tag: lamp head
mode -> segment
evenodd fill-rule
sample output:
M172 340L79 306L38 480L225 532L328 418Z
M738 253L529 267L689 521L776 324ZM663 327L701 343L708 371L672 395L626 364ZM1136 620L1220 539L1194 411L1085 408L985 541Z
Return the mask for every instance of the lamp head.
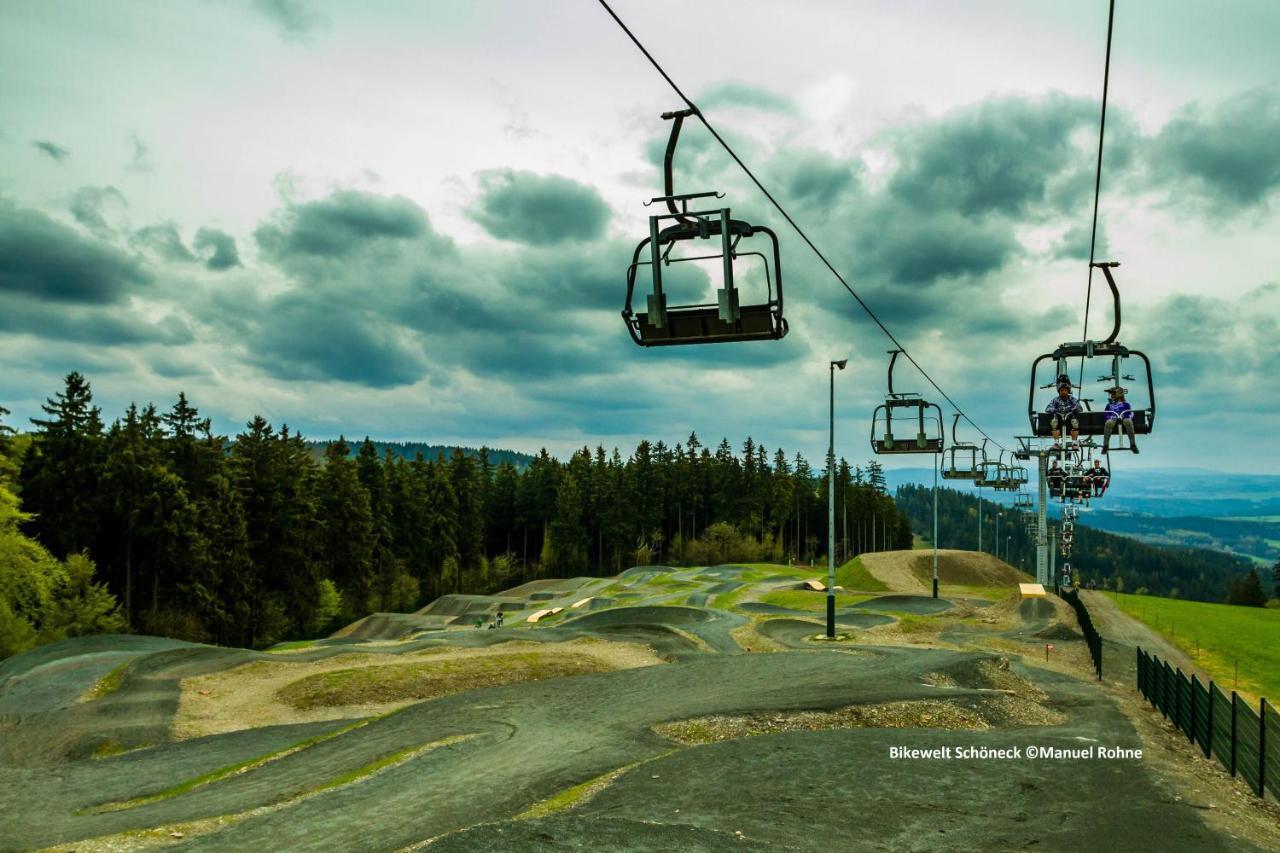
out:
M847 367L847 359L840 360L836 360L831 363L843 371Z

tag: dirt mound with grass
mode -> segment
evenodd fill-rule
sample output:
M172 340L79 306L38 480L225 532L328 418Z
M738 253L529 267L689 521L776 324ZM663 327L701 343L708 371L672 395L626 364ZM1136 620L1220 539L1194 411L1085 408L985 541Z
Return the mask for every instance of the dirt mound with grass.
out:
M854 607L858 609L905 612L920 615L931 615L950 609L955 605L950 600L942 598L933 598L929 596L907 595L890 595L882 596L858 603Z
M555 677L621 670L660 664L666 662L643 644L592 639L553 644L513 641L485 647L463 648L444 646L404 653L350 653L313 660L259 660L229 669L182 679L172 733L179 740L267 726L372 716L427 698L435 698L475 688L536 681Z
M564 623L566 627L581 628L601 628L625 625L690 625L711 621L714 617L704 609L679 606L637 606L635 607L618 607L584 615Z
M941 548L938 552L938 571L940 583L950 585L1008 587L1030 580L1029 576L985 553ZM892 551L862 554L860 559L867 570L892 591L911 593L931 592L933 551L914 550L910 551Z
M530 581L515 587L500 592L497 597L513 599L531 599L535 593L551 593L556 596L563 595L569 595L587 585L600 582L600 578L580 577L568 578L553 578Z
M1065 625L1059 623L1051 626L1032 635L1041 639L1063 641L1074 641L1083 640L1083 635L1079 632Z
M429 660L345 669L313 675L295 681L275 693L278 700L299 710L367 704L382 704L431 699L465 690L607 671L611 668L600 660L588 656L539 650L518 653L440 660Z

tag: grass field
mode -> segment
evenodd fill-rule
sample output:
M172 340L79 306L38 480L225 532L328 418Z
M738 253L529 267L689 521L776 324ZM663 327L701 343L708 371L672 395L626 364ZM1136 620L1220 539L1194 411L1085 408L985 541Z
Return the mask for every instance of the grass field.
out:
M836 585L850 590L885 591L889 588L882 582L871 574L863 565L860 558L856 557L836 569Z
M1108 593L1124 612L1140 620L1177 645L1212 675L1222 688L1229 690L1235 686L1235 667L1239 665L1239 690L1280 702L1280 610L1206 603L1148 596Z

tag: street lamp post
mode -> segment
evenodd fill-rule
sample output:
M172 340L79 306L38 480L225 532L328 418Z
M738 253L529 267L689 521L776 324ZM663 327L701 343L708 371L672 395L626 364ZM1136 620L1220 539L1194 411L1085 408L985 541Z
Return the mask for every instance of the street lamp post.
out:
M827 612L827 628L826 635L828 639L835 639L835 558L834 549L835 491L834 487L835 467L834 440L834 373L836 368L843 370L847 367L847 360L832 360L829 365L829 440L827 473L829 489L828 559Z
M997 509L995 524L994 557L999 560L999 537L1001 517L1002 513L1000 509Z
M932 538L933 542L932 569L932 597L936 599L938 595L939 584L938 573L938 472L941 461L940 454L934 454L933 487L933 525Z

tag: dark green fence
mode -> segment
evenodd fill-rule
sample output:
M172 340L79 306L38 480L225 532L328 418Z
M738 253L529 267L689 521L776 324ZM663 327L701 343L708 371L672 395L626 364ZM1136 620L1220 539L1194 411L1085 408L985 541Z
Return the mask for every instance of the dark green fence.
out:
M1137 671L1138 689L1149 702L1184 733L1206 758L1217 758L1233 776L1239 774L1260 797L1267 791L1280 799L1280 716L1264 697L1256 711L1238 697L1234 690L1228 696L1211 681L1203 684L1194 674L1189 677L1178 669L1139 648L1137 652Z
M1098 679L1102 679L1102 638L1094 626L1086 606L1080 598L1077 589L1063 589L1059 594L1075 611L1094 664Z

